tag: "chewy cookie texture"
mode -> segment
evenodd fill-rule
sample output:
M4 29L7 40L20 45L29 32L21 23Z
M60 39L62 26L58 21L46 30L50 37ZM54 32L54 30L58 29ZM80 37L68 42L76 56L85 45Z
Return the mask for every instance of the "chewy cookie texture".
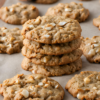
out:
M66 18L62 16L55 16L57 17L51 16L42 16L44 17L39 17L36 19L30 20L26 22L23 26L22 32L21 32L24 37L25 37L23 42L24 46L22 50L22 53L25 57L21 65L24 70L27 70L32 72L33 73L37 73L42 74L48 76L60 76L66 74L71 74L81 69L82 65L81 59L80 58L82 54L82 50L78 49L80 47L81 43L81 38L80 40L81 32L82 31L78 21L68 18L64 19Z
M65 87L68 91L68 92L74 96L75 97L76 97L81 100L99 100L100 98L100 72L90 71L85 71L83 72L79 73L81 74L76 75L71 79L70 79L66 85L66 87Z
M83 53L85 57L86 57L89 62L96 63L100 63L100 36L95 36L91 38L85 38L81 37L82 41L82 43L80 47L81 50L83 50Z
M36 51L34 52L43 54L52 55L59 55L67 53L70 53L74 50L80 47L81 43L81 41L79 38L77 39L69 42L57 44L47 44L43 43L45 44L41 43L40 43L26 39L23 40L23 45L24 43L25 47L29 48L31 50Z
M76 20L80 22L83 22L88 18L89 14L89 10L85 8L84 8L82 3L78 3L73 2L69 3L64 3L66 4L60 3L56 6L52 7L48 9L46 15L62 16L64 16L66 18L71 18Z
M36 18L39 14L39 13L38 9L34 6L33 5L29 5L18 3L11 6L7 7L2 7L0 10L0 16L1 20L2 20L7 23L11 24L15 24L18 25L23 24L30 19Z
M70 53L56 56L54 55L43 55L39 53L35 53L35 52L30 50L27 48L23 47L22 52L22 54L28 58L30 58L33 63L35 64L49 66L54 66L67 64L73 62L77 60L81 57L82 53L82 50L78 49Z
M75 62L63 65L59 66L51 66L37 65L31 62L31 60L27 58L24 58L22 62L22 68L25 70L30 71L34 74L42 74L46 76L59 76L71 74L81 69L82 67L82 63L81 59L76 60Z
M4 53L11 54L20 52L23 45L23 38L21 34L21 30L19 28L9 29L8 29L4 27L0 28L0 53Z
M47 77L43 75L39 74L29 75L19 74L10 79L5 80L1 85L0 83L0 94L4 96L4 100L63 100L64 95L64 91L63 89L58 82L54 81L54 80Z
M66 18L62 16L56 17L58 16L42 16L44 17L39 17L35 19L27 21L23 26L22 32L21 32L25 37L26 38L33 41L41 43L50 44L62 43L69 42L78 38L81 36L81 31L82 31L80 26L78 22L78 21L68 18L64 19Z

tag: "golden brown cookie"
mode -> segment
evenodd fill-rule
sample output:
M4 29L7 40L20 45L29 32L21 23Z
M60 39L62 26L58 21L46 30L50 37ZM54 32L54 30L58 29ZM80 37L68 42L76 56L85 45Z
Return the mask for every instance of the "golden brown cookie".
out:
M76 97L80 100L99 100L100 98L100 72L90 71L85 71L81 72L81 73L76 75L70 79L66 85L66 87L65 87L68 91L69 93L73 95L73 97Z
M75 62L64 65L58 66L51 66L37 65L31 62L31 60L27 58L24 58L21 65L24 70L30 71L34 74L42 74L46 76L57 76L68 75L73 73L81 69L82 67L82 63L81 59L79 59L76 61Z
M80 47L80 48L83 52L84 56L86 57L89 62L94 63L92 62L96 63L100 63L100 36L95 36L91 38L83 38L82 36L81 40L82 38L82 43Z
M19 24L23 24L30 19L34 19L35 18L39 15L39 11L38 10L35 6L31 5L22 4L20 3L16 3L18 4L13 4L13 5L8 7L4 7L0 8L0 16L1 20L2 20L7 23L12 24L17 24L15 25Z
M9 29L8 29L4 27L0 28L0 53L4 53L11 54L20 52L23 45L23 38L21 34L21 30L19 28Z
M57 5L48 9L46 15L60 16L64 16L65 18L69 18L68 17L76 20L80 22L82 22L86 20L88 18L89 14L89 10L85 8L84 8L82 3L78 3L73 2L69 3L64 3L66 4L60 3Z
M33 50L37 53L45 54L50 55L59 55L63 54L70 53L74 50L79 48L81 44L81 40L79 38L77 39L69 42L58 44L46 44L40 43L26 39L24 39L23 44L28 48L31 50Z
M4 100L63 100L64 95L64 91L60 84L54 80L47 77L43 75L39 74L25 75L23 74L19 74L10 79L5 80L1 85L0 83L0 94L4 96Z
M30 20L26 22L23 26L22 32L21 32L27 39L32 40L36 42L48 44L50 44L63 43L71 41L76 39L80 37L81 35L81 31L82 31L79 23L78 22L78 21L68 18L64 19L66 18L62 16L42 16L44 17L39 17L36 19Z

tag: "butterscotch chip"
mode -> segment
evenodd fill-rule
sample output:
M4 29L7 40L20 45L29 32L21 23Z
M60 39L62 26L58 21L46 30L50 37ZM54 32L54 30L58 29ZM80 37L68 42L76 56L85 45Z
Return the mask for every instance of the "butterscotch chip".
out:
M68 42L76 39L80 37L81 33L81 31L82 31L80 26L78 22L75 20L68 18L64 19L66 18L62 16L42 16L44 17L39 17L36 19L30 20L26 22L23 26L22 32L21 32L27 39L32 40L36 42L49 44L62 43Z
M46 15L60 16L64 16L65 18L69 18L68 17L76 20L80 22L82 22L86 20L88 18L89 14L89 10L85 8L84 8L82 3L78 3L72 2L71 3L67 3L63 4L64 3L60 3L56 6L52 7L48 9Z
M50 55L46 55L38 53L36 53L33 51L29 49L24 46L22 50L22 54L28 58L35 64L49 66L53 66L67 64L75 61L81 57L82 53L83 52L79 49L75 50L72 52L68 54L58 55L59 56Z
M53 45L49 44L37 43L37 42L26 39L24 39L23 44L28 48L31 50L33 50L37 53L45 54L50 55L59 55L72 52L74 50L79 48L81 44L81 40L79 39L74 40L70 42L63 43L59 44L51 44Z
M21 74L21 76L19 75L17 75L10 79L5 80L0 86L0 94L4 96L4 100L12 100L10 99L15 100L52 100L50 99L57 100L63 100L64 95L64 91L60 84L54 80L49 78L45 76L40 74L28 75ZM19 80L19 83L16 82L16 80ZM46 88L45 85L48 84L48 85Z
M9 29L8 29L4 27L0 28L0 53L6 53L11 54L20 52L23 45L23 38L21 34L21 30L19 28Z
M81 59L79 59L76 61L72 63L64 65L58 66L51 66L37 65L31 62L31 60L27 58L24 58L21 65L24 70L30 71L34 74L42 74L46 76L57 76L66 75L64 74L68 75L73 73L81 69L82 67L82 63Z
M100 36L95 36L91 38L83 38L82 36L81 40L82 38L82 43L80 47L80 48L83 52L84 56L86 57L88 61L94 63L92 62L96 63L100 63Z
M37 3L47 4L51 4L57 2L59 0L19 0L22 1L33 1Z
M93 21L94 26L98 27L100 31L100 15L98 18L94 18Z
M66 87L65 87L68 91L68 92L74 96L75 97L76 97L81 100L99 100L100 96L100 79L98 79L98 75L100 78L100 72L90 71L85 71L81 72L81 73L76 75L71 79L70 79L66 85Z
M0 10L0 18L7 23L12 24L23 24L30 19L34 19L35 18L39 15L39 11L38 10L35 6L31 5L21 4L22 3L19 3L15 4L11 5L13 6L6 7L2 7Z

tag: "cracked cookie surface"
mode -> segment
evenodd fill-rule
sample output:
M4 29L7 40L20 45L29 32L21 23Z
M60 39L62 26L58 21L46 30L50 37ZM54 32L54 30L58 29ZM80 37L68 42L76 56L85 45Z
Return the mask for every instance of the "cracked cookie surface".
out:
M36 53L33 51L32 51L24 46L22 50L22 54L28 58L35 64L49 66L53 66L67 64L73 62L77 60L81 57L82 53L82 50L78 49L77 49L70 53L56 56L54 55L46 55L38 53Z
M34 19L35 18L39 15L39 11L38 10L35 6L31 5L21 4L22 3L19 3L15 4L11 5L13 6L6 7L2 7L0 10L0 18L5 22L10 24L14 24L18 25L23 24L30 19Z
M43 75L39 74L26 75L22 74L19 74L10 79L5 80L2 85L1 83L0 86L0 94L4 96L4 100L12 100L10 99L15 100L52 100L50 99L55 100L63 100L64 95L64 91L60 84L54 80L47 77Z
M64 3L66 4L60 3L56 6L52 7L48 9L46 15L62 16L65 16L67 19L68 17L76 20L80 22L82 22L86 20L88 18L89 14L89 10L85 8L84 8L82 3L78 3L73 2L69 3Z
M81 35L81 31L82 31L79 23L78 22L78 21L68 18L64 19L66 18L62 16L42 16L44 17L39 17L35 19L27 21L23 26L22 32L21 32L23 36L26 36L24 37L30 40L32 40L36 42L50 44L63 43L71 41L76 39L80 37Z
M73 73L81 69L82 67L82 63L81 59L79 59L76 61L72 63L64 65L58 66L51 66L37 65L31 62L31 60L27 58L24 58L21 65L23 69L31 72L34 74L42 74L46 76L57 76L68 75Z
M23 45L23 38L21 34L21 30L19 28L9 29L5 28L7 27L4 27L0 28L0 53L4 53L11 54L20 52Z
M45 54L50 55L59 55L72 52L74 50L79 48L81 44L81 40L79 39L74 40L70 42L63 43L59 44L51 44L53 45L49 44L46 44L40 43L26 39L24 39L23 42L24 45L31 50L33 50L37 53Z
M69 83L67 83L65 88L67 89L69 93L73 95L75 97L76 97L81 100L99 100L100 98L100 72L90 71L85 71L81 72L81 73L76 75L71 79L67 82Z
M95 36L91 38L85 38L81 37L82 41L82 43L80 47L80 48L83 52L84 56L86 57L88 61L94 63L92 62L96 63L100 63L100 36Z

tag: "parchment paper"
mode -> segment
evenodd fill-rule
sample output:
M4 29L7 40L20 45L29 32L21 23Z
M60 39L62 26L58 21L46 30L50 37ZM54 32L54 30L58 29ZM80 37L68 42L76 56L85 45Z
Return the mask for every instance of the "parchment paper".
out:
M21 68L21 63L24 57L23 57L21 53L16 53L18 54L7 55L9 54L0 54L0 83L1 83L6 79L10 78L16 75L17 74L23 74L21 73L27 74L31 74L31 72L25 71ZM82 28L82 36L87 37L93 37L95 35L100 35L100 32L97 27L96 27L92 24L93 18L95 18L99 16L100 14L100 5L99 0L93 0L89 1L86 1L82 2L85 8L89 9L90 13L89 19L82 23L80 23L80 24ZM65 86L68 80L72 78L75 74L77 74L81 71L100 71L100 64L92 64L88 62L84 56L82 56L83 67L80 71L76 72L75 73L71 75L67 75L59 77L50 77L53 79L59 82L64 89L65 91L65 95L64 100L78 100L72 96L65 90ZM77 0L59 0L57 3L48 5L41 4L31 3L30 4L34 4L39 10L40 11L40 15L42 15L43 16L46 12L49 7L56 5L61 2L63 3L72 2L70 1L81 2ZM0 20L0 27L4 27L4 26L8 28L20 27L18 28L22 29L22 26L20 25L13 25L7 24L4 22ZM6 0L5 4L3 5L5 6L9 6L18 2L20 1L16 0ZM4 97L0 96L0 100L3 100L3 98ZM21 2L24 3L26 2ZM28 2L27 3L29 4Z

